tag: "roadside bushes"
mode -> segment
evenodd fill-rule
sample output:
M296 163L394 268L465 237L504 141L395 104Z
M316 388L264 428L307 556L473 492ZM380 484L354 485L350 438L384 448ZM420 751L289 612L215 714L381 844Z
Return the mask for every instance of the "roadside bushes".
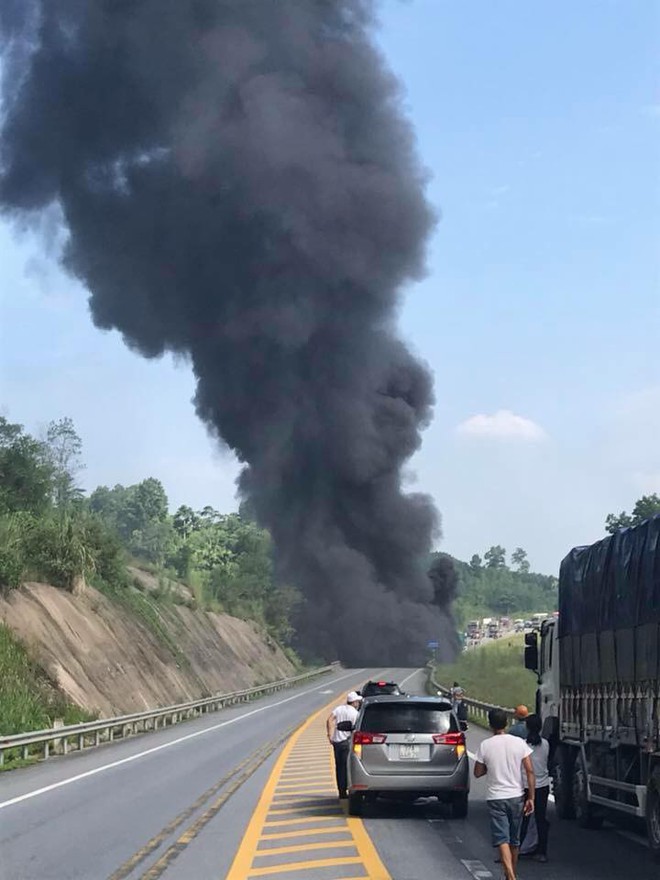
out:
M99 521L82 511L60 512L54 511L46 516L36 517L28 513L16 513L0 516L0 586L11 589L28 579L45 580L58 587L72 591L83 587L88 580L98 577L107 582L120 583L127 581L124 554L118 539Z
M27 571L27 558L26 553L30 534L34 526L35 521L31 514L17 512L0 516L0 585L9 588L17 588L25 578Z

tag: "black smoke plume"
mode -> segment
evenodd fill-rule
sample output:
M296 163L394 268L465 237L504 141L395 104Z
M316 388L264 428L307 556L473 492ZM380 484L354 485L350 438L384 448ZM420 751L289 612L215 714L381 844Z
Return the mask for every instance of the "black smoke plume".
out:
M297 626L304 651L354 664L420 663L429 639L440 639L450 654L454 643L448 611L437 604L425 569L436 517L428 497L401 492L401 466L420 445L420 429L430 420L432 400L431 377L396 336L394 320L400 286L422 273L425 241L433 222L409 126L401 114L399 87L371 42L372 4L358 0L1 0L5 116L1 144L0 203L9 214L30 215L57 204L70 234L62 262L89 289L92 318L99 328L118 328L129 346L150 358L171 350L188 357L197 379L196 408L200 417L245 463L239 489L274 536L280 572L302 589L306 600Z

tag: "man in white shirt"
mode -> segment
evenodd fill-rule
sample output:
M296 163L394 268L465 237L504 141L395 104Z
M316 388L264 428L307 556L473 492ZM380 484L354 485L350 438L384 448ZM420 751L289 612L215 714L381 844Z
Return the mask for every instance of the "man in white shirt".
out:
M477 751L474 774L477 778L488 775L487 801L489 809L492 840L493 846L499 848L500 857L506 880L515 880L523 815L530 815L534 810L535 779L530 757L532 750L524 740L506 733L507 719L506 713L500 709L493 709L487 714L493 736L481 743ZM521 770L526 775L527 799L525 795Z
M350 691L347 696L346 703L335 707L328 717L326 723L327 735L334 751L335 765L337 786L340 800L347 798L347 764L349 755L351 731L339 729L337 725L349 723L353 728L358 715L358 711L362 698L354 691Z

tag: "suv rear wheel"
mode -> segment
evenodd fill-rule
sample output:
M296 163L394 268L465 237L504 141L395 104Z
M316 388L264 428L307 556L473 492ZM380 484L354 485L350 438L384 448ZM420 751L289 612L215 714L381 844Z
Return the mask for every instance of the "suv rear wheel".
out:
M457 792L452 795L451 804L451 815L453 819L463 819L467 817L468 813L468 792Z
M362 815L364 800L364 795L360 793L349 793L348 800L348 812L350 816L358 817Z

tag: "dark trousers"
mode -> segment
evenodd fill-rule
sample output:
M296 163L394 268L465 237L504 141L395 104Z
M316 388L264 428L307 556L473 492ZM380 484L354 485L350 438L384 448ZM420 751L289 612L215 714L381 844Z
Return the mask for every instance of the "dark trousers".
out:
M547 855L549 824L547 817L547 806L550 789L549 786L539 788L535 790L535 805L534 814L537 826L538 840L536 851L539 855ZM521 838L523 842L529 823L529 817L525 817L523 821L522 834Z
M345 794L347 789L347 765L350 747L350 740L346 740L338 743L332 743L334 752L336 779L338 791L340 795Z

